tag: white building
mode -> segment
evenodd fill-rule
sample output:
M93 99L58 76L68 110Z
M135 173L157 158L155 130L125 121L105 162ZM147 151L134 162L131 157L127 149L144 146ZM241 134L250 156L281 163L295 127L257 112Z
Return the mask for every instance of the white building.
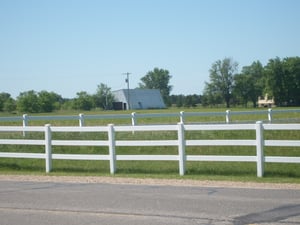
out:
M114 109L146 109L153 109L166 108L160 92L158 89L123 89L115 91L112 92L114 96L115 100L114 105Z

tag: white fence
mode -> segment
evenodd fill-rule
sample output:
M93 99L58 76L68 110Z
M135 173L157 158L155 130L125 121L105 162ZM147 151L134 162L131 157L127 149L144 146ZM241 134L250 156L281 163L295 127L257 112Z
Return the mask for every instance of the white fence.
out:
M262 177L264 173L264 164L269 162L276 163L300 163L300 157L272 156L264 156L264 146L300 147L300 140L264 140L263 130L300 130L300 124L264 124L260 121L253 124L240 124L206 125L186 125L182 123L175 125L155 125L133 126L115 126L111 124L107 126L69 127L57 127L48 125L42 126L21 127L11 126L0 126L0 132L44 132L45 136L44 140L18 139L0 139L0 145L37 145L44 146L45 152L39 153L0 152L0 157L13 158L32 158L45 159L46 173L50 172L52 168L52 160L62 159L75 160L108 160L110 163L110 173L115 174L118 160L131 160L178 161L179 165L179 174L184 176L186 169L186 161L215 161L238 162L256 162L257 166L257 176ZM207 131L210 130L218 131L233 130L255 130L257 138L248 140L190 140L185 138L186 131ZM187 146L242 146L256 146L256 155L250 156L207 155L187 155L185 150ZM178 146L178 154L174 155L117 155L115 150L117 146ZM177 139L171 140L116 140L115 136L115 132L143 132L146 131L158 132L165 131L173 131L177 132ZM52 146L106 146L109 150L109 154L52 154ZM104 132L108 134L108 140L52 140L52 132Z
M228 124L234 122L233 117L239 115L264 115L266 119L258 119L271 123L277 120L272 117L277 114L292 113L300 113L300 109L275 110L271 109L265 110L241 111L235 111L227 110L224 112L186 112L182 111L178 113L152 113L142 114L134 112L130 114L112 114L90 115L85 115L81 113L79 115L57 116L32 116L25 114L23 116L11 117L0 117L0 121L6 122L11 121L19 121L22 123L23 127L27 127L30 121L70 120L78 120L80 127L84 126L86 120L97 119L97 120L116 119L128 119L133 126L138 125L138 119L143 118L166 118L175 117L179 118L179 122L185 123L186 119L189 117L222 117L225 119L223 121ZM293 118L299 120L299 115L297 118ZM246 121L238 121L241 122L248 122ZM292 118L288 118L291 120Z

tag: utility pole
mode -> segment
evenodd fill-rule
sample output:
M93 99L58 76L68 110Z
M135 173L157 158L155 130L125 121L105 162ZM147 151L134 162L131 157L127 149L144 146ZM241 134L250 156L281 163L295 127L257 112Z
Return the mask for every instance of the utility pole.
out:
M126 72L128 73L124 73L122 74L127 76L126 77L125 81L127 84L127 90L128 102L128 107L127 108L129 111L130 107L130 97L129 82L129 75L132 73Z

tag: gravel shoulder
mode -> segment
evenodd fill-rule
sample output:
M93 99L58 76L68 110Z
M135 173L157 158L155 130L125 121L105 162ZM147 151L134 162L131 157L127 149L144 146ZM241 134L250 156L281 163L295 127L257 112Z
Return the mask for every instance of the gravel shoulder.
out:
M300 184L278 183L266 183L244 182L216 181L204 180L173 179L158 179L144 178L146 179L138 178L128 178L114 177L82 176L51 176L21 175L0 175L0 181L17 181L44 182L55 182L78 183L95 183L118 184L143 185L156 185L163 186L167 185L172 186L187 186L210 187L238 188L264 189L295 189L300 190Z

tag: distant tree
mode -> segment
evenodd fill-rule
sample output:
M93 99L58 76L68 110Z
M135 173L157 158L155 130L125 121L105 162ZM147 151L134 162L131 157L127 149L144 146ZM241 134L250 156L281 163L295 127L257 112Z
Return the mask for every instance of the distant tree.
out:
M9 93L2 92L1 94L0 92L0 111L8 112L12 112L16 109L16 105L15 101L11 96Z
M183 94L177 95L172 94L174 95L170 95L170 105L178 107L178 108L183 107L184 100L185 96Z
M31 113L36 113L41 111L41 108L39 104L38 96L36 92L32 90L24 92L21 92L17 98L17 107L18 111L22 112Z
M214 100L214 101L218 100L220 96L222 97L226 104L227 109L228 108L230 107L230 103L232 92L232 91L234 84L234 76L237 71L238 63L234 61L230 58L224 58L221 62L221 60L216 61L212 66L209 72L210 72L210 81L209 83L205 83L205 88L204 95L206 95L208 100Z
M300 104L300 57L288 57L283 60L283 65L286 76L286 92L287 90L285 102L289 105L299 106Z
M202 105L205 106L216 106L221 104L224 102L222 94L219 89L220 88L216 88L216 86L209 83L206 83L204 89L202 100Z
M12 112L16 110L17 106L16 105L16 101L12 98L8 98L10 99L7 99L4 103L3 111L8 112Z
M184 105L186 107L196 107L197 105L197 104L201 103L200 98L201 97L195 94L193 95L189 95L185 96Z
M287 88L286 84L286 80L285 73L281 59L278 57L274 58L276 59L270 59L268 63L265 67L266 83L266 92L270 95L268 96L273 96L277 105L284 105L284 104L286 97L286 92L285 88Z
M10 97L10 94L2 92L1 94L0 92L0 111L3 111L5 101Z
M246 108L247 106L247 104L250 99L249 93L251 92L249 84L250 78L248 75L241 73L234 76L235 85L233 89L233 95L236 104L243 104Z
M299 104L299 97L300 89L299 85L300 69L300 57L294 57L286 58L282 60L278 57L274 59L270 59L268 63L265 67L266 85L267 93L274 97L276 105L282 106L297 105Z
M70 99L64 98L63 97L62 102L60 106L60 109L67 110L75 109L74 108L74 99Z
M73 109L80 110L84 110L88 111L92 109L93 107L93 97L86 92L84 91L82 91L77 93L77 97L73 100Z
M256 107L258 98L260 96L263 94L264 84L264 76L263 78L264 69L262 65L259 61L255 61L257 62L253 62L250 66L244 66L241 73L234 76L234 84L233 93L234 97L240 101L240 103L244 104L246 107L249 100L253 103L253 107Z
M171 95L170 97L172 105L174 105L179 108L184 106L185 107L194 107L198 105L196 104L201 104L202 98L202 96L200 95L195 94L191 95L185 95L182 94L178 95Z
M179 107L183 107L185 99L185 96L183 95L178 95L176 101L176 106Z
M97 107L99 107L106 110L108 109L112 109L112 105L114 101L114 97L111 91L111 88L110 88L106 85L102 83L101 84L97 86L97 90L95 95L93 96L95 105Z
M53 92L42 91L38 93L38 99L41 113L42 112L51 112L57 109L59 109L60 106L62 101L62 97L59 95Z
M155 67L153 71L149 71L145 76L141 78L142 83L139 83L139 87L142 88L155 89L159 89L164 100L165 104L170 105L170 100L169 98L172 87L169 83L172 76L170 75L168 70L167 70L156 68Z
M169 99L170 101L170 105L175 106L177 102L177 98L178 96L173 94L172 95L171 94Z

